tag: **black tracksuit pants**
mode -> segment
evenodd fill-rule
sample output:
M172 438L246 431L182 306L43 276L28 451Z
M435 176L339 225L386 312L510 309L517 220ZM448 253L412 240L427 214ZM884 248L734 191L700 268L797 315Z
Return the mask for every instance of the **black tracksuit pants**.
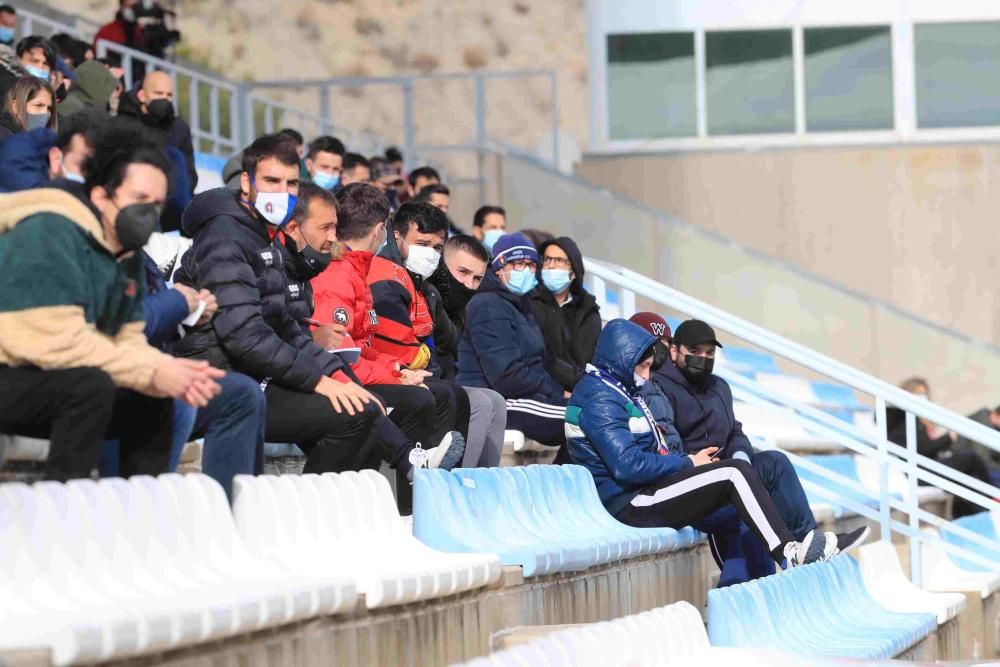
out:
M0 433L50 439L50 451L43 472L46 479L59 481L89 477L99 461L103 440L116 437L120 444L120 473L124 476L143 474L156 475L167 472L172 437L174 402L170 399L155 398L116 387L108 374L93 367L47 370L34 367L16 367L0 366Z

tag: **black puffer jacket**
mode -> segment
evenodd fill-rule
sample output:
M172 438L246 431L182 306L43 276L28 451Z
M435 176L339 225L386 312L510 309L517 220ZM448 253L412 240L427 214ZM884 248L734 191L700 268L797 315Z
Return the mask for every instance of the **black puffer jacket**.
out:
M260 380L267 378L281 386L298 391L311 392L322 377L344 369L339 357L318 347L295 320L288 306L289 280L283 267L284 253L271 240L265 223L241 205L231 192L219 187L196 196L183 217L183 229L194 238L193 246L185 255L175 280L186 285L210 290L218 299L219 309L211 324L194 329L174 347L175 355L208 359L213 365L238 371Z
M567 390L571 391L585 372L586 365L592 360L602 328L600 311L595 297L583 288L584 268L582 255L574 241L565 236L541 244L539 254L543 256L546 248L552 245L560 247L569 257L575 277L570 286L571 301L561 307L550 292L542 283L531 292L531 304L544 338L548 355L547 364L548 373Z
M302 254L298 251L294 240L283 235L279 235L274 244L281 251L283 265L288 278L288 311L305 332L309 331L308 325L305 320L312 318L315 308L312 285L310 281L322 272L308 262Z

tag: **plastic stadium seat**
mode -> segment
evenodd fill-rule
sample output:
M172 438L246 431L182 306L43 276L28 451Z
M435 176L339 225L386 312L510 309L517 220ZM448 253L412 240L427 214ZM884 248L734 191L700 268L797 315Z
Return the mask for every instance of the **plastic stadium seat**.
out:
M701 537L693 530L641 529L625 526L609 515L599 501L592 477L580 466L540 466L417 472L414 488L414 534L424 543L444 551L488 550L498 554L503 564L522 566L525 576L561 571L579 570L626 558L692 545Z
M880 487L880 477L879 464L874 457L854 456L859 479L863 486L877 494ZM910 493L908 480L906 474L899 468L891 467L889 471L889 483L890 493L895 497L901 499L908 499ZM930 502L942 502L947 499L948 493L938 487L924 486L917 486L917 499L919 504L923 505Z
M234 481L233 511L240 534L262 557L291 570L318 576L333 573L351 578L353 586L363 593L369 609L450 595L484 586L500 577L499 561L494 555L478 553L452 554L435 551L416 540L407 530L396 509L391 491L385 478L373 470L338 474L290 476L237 476Z
M921 579L924 589L935 592L977 591L982 599L987 599L1000 589L1000 573L971 571L963 569L954 563L944 549L934 542L938 537L938 531L926 527L920 532L930 540L921 544Z
M709 591L708 632L712 646L773 649L814 656L888 659L911 647L936 629L938 620L931 614L906 614L889 611L877 604L865 589L857 563L850 556L840 556L826 563L805 566L743 584Z
M955 519L952 523L956 526L998 543L993 549L966 538L948 529L948 523L941 526L940 535L944 541L1000 563L1000 540L992 512L984 512ZM957 566L965 570L976 572L993 572L993 568L956 556L950 556Z
M801 482L811 482L821 487L830 489L839 495L864 505L874 508L878 506L878 499L870 495L846 486L839 486L836 480L830 479L796 464L795 468ZM803 458L851 481L861 483L855 456L848 454L835 454L831 455L811 455ZM847 514L854 514L827 498L816 495L807 486L805 490L811 502L833 504L835 514L838 518Z
M744 375L753 377L758 373L779 373L780 371L773 355L768 353L755 351L744 348L728 347L719 352L720 365L731 368Z
M915 611L935 614L940 625L957 616L965 608L966 602L964 594L932 593L921 590L912 583L903 572L894 546L888 541L879 541L863 545L858 551L858 559L865 585L872 597L884 607L893 611Z

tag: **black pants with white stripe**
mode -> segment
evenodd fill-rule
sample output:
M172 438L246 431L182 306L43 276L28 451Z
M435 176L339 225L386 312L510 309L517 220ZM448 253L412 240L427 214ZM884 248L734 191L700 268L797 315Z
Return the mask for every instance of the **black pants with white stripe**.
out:
M544 445L561 448L560 452L565 451L565 417L566 403L547 403L526 399L508 399L506 403L507 409L507 429L523 432L527 439L534 440Z
M617 520L635 527L663 527L680 528L695 523L720 507L731 504L736 508L742 519L757 535L767 547L775 561L780 563L784 558L784 545L796 541L750 463L740 460L724 460L679 472L644 490L616 515Z

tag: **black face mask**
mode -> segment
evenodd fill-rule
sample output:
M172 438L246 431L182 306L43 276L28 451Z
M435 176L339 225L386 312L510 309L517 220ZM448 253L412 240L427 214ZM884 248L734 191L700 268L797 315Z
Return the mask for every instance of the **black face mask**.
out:
M61 83L59 87L55 91L56 99L57 103L59 102L63 102L67 96L68 92L65 83Z
M286 247L301 258L305 264L309 279L318 275L325 270L332 260L332 254L318 251L306 244L304 249L298 250L297 244L291 236L284 234Z
M147 108L146 117L149 123L157 127L161 127L167 125L174 120L175 111L172 103L166 99L157 99L148 103Z
M157 226L160 215L160 209L157 205L149 203L131 205L120 208L115 220L115 232L123 251L133 251L141 249L147 242Z
M669 348L663 343L658 341L658 342L654 344L653 355L652 370L657 371L661 369L666 362L670 359Z
M441 294L446 312L451 319L456 319L460 317L469 301L476 292L455 279L442 257L437 268L428 280L438 289Z
M705 357L687 354L685 357L685 367L680 369L687 379L694 384L699 385L705 384L711 376L714 368L714 358Z

